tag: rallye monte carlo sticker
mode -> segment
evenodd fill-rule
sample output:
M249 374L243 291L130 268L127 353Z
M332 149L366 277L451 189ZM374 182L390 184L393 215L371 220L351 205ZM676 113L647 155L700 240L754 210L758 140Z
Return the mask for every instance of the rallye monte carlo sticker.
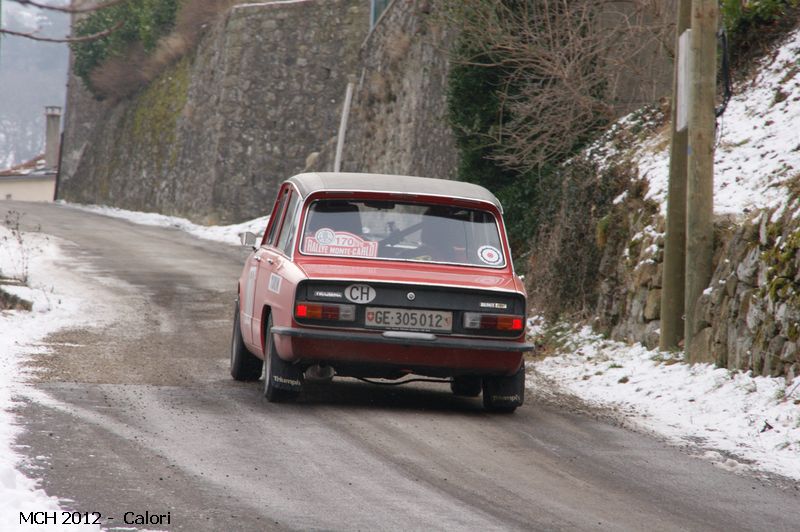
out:
M360 237L351 233L342 231L335 231L329 228L323 228L316 231L313 236L306 236L304 242L303 251L307 253L325 255L329 255L349 257L376 257L378 252L378 242L366 241Z
M496 247L489 245L483 245L478 250L478 255L481 261L487 264L492 266L499 265L503 262L503 258L501 253Z

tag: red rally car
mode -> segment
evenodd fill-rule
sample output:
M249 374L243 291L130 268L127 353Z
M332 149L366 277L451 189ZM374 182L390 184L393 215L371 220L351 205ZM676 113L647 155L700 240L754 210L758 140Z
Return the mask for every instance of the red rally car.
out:
M301 391L304 381L328 381L336 375L364 378L399 379L412 374L448 380L454 394L475 397L483 393L483 404L489 410L512 411L523 403L525 378L523 353L533 347L525 342L526 297L522 282L513 270L499 201L488 190L474 184L421 177L344 173L309 173L295 176L282 183L260 246L251 232L242 235L242 244L252 248L239 280L231 346L231 374L235 380L258 380L264 372L264 393L269 402L290 399Z

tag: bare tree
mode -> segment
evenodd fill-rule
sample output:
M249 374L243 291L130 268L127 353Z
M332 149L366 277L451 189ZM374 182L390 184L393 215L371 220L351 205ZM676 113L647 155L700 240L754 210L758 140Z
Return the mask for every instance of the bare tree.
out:
M101 3L71 4L67 6L61 6L48 4L33 0L5 0L21 5L70 14L83 14L101 10L129 1L130 0L107 0ZM0 36L7 35L26 38L38 41L60 43L69 43L96 40L109 35L120 28L123 24L122 20L109 29L92 34L77 37L67 36L60 38L56 38L43 36L37 31L26 32L16 31L0 27ZM2 0L0 0L0 13L2 8Z
M88 3L72 4L68 6L60 6L48 4L32 0L8 0L24 6L29 6L38 8L66 13L75 13L73 14L86 13L101 10L109 7L129 1L130 0L109 0L99 3Z
M592 133L618 113L616 98L620 90L620 72L635 73L637 66L633 60L644 49L667 42L671 25L651 15L653 4L663 4L664 0L464 0L451 3L448 14L458 26L464 39L468 39L471 56L455 58L461 63L503 69L505 82L498 90L503 120L486 135L487 143L496 147L495 158L505 166L525 170L539 168L568 154Z

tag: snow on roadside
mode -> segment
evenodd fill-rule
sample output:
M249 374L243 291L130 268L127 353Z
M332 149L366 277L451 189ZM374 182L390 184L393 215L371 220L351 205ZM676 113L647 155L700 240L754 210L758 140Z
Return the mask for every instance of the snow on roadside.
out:
M585 329L559 332L557 336L566 344L556 356L534 363L538 372L556 382L560 387L596 405L619 407L633 424L677 442L698 445L705 450L704 457L723 467L736 470L747 469L768 471L800 480L800 377L787 384L783 378L754 377L705 364L690 366L662 353L603 339ZM754 77L734 87L734 95L719 122L715 156L714 213L741 215L761 208L783 208L791 197L786 187L800 176L800 137L797 132L800 115L800 28L787 36L775 52L762 60ZM628 159L638 165L639 175L649 182L647 195L665 210L669 167L669 128L662 126L662 110L647 108L622 118L586 151L601 166ZM534 323L537 334L553 334L543 323ZM625 194L614 200L615 204L625 200Z
M676 443L698 445L705 451L703 457L728 470L763 470L800 480L800 377L787 384L784 378L756 377L706 364L688 365L666 353L648 350L644 347L606 340L585 327L562 330L559 334L564 345L555 356L532 363L538 372L551 379L562 388L594 405L619 408L636 427L659 434Z
M0 530L6 531L39 529L43 526L19 525L19 512L61 511L59 501L38 488L38 482L19 471L22 456L15 451L14 442L21 429L10 411L15 405L15 398L27 388L24 381L28 375L24 366L25 358L34 353L47 353L47 348L38 342L59 329L74 325L88 317L99 323L103 322L102 316L108 309L98 308L95 315L87 315L86 301L79 296L85 293L70 276L59 275L59 265L64 259L54 239L42 234L22 233L22 246L17 237L20 233L13 233L7 228L0 225L0 273L7 277L21 277L28 273L28 287L0 285L0 289L34 303L32 311L0 311ZM69 530L101 530L98 526L70 526ZM44 530L58 527L44 526Z
M240 245L239 234L246 232L251 232L261 236L266 228L269 216L264 216L237 224L218 226L205 226L194 223L184 218L153 213L131 211L108 206L77 204L67 203L63 201L57 202L68 207L111 217L123 219L137 224L164 227L172 227L182 230L199 238L235 245Z

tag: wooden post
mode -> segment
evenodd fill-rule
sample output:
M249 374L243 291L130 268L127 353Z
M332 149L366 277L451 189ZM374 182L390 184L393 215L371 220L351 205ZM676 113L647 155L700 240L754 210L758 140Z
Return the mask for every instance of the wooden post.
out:
M710 282L712 271L713 239L713 174L715 130L716 54L716 39L718 12L717 0L692 0L692 30L691 41L692 57L690 90L687 195L687 229L685 302L686 310L684 329L685 346L688 361L692 364L708 354L694 342L695 336L699 331L697 326L696 303Z
M691 0L679 0L676 25L675 54L671 119L671 144L664 258L662 280L659 349L664 350L676 350L684 332L683 316L684 312L685 280L686 216L687 132L685 128L679 132L677 128L679 68L678 54L681 35L691 26Z

